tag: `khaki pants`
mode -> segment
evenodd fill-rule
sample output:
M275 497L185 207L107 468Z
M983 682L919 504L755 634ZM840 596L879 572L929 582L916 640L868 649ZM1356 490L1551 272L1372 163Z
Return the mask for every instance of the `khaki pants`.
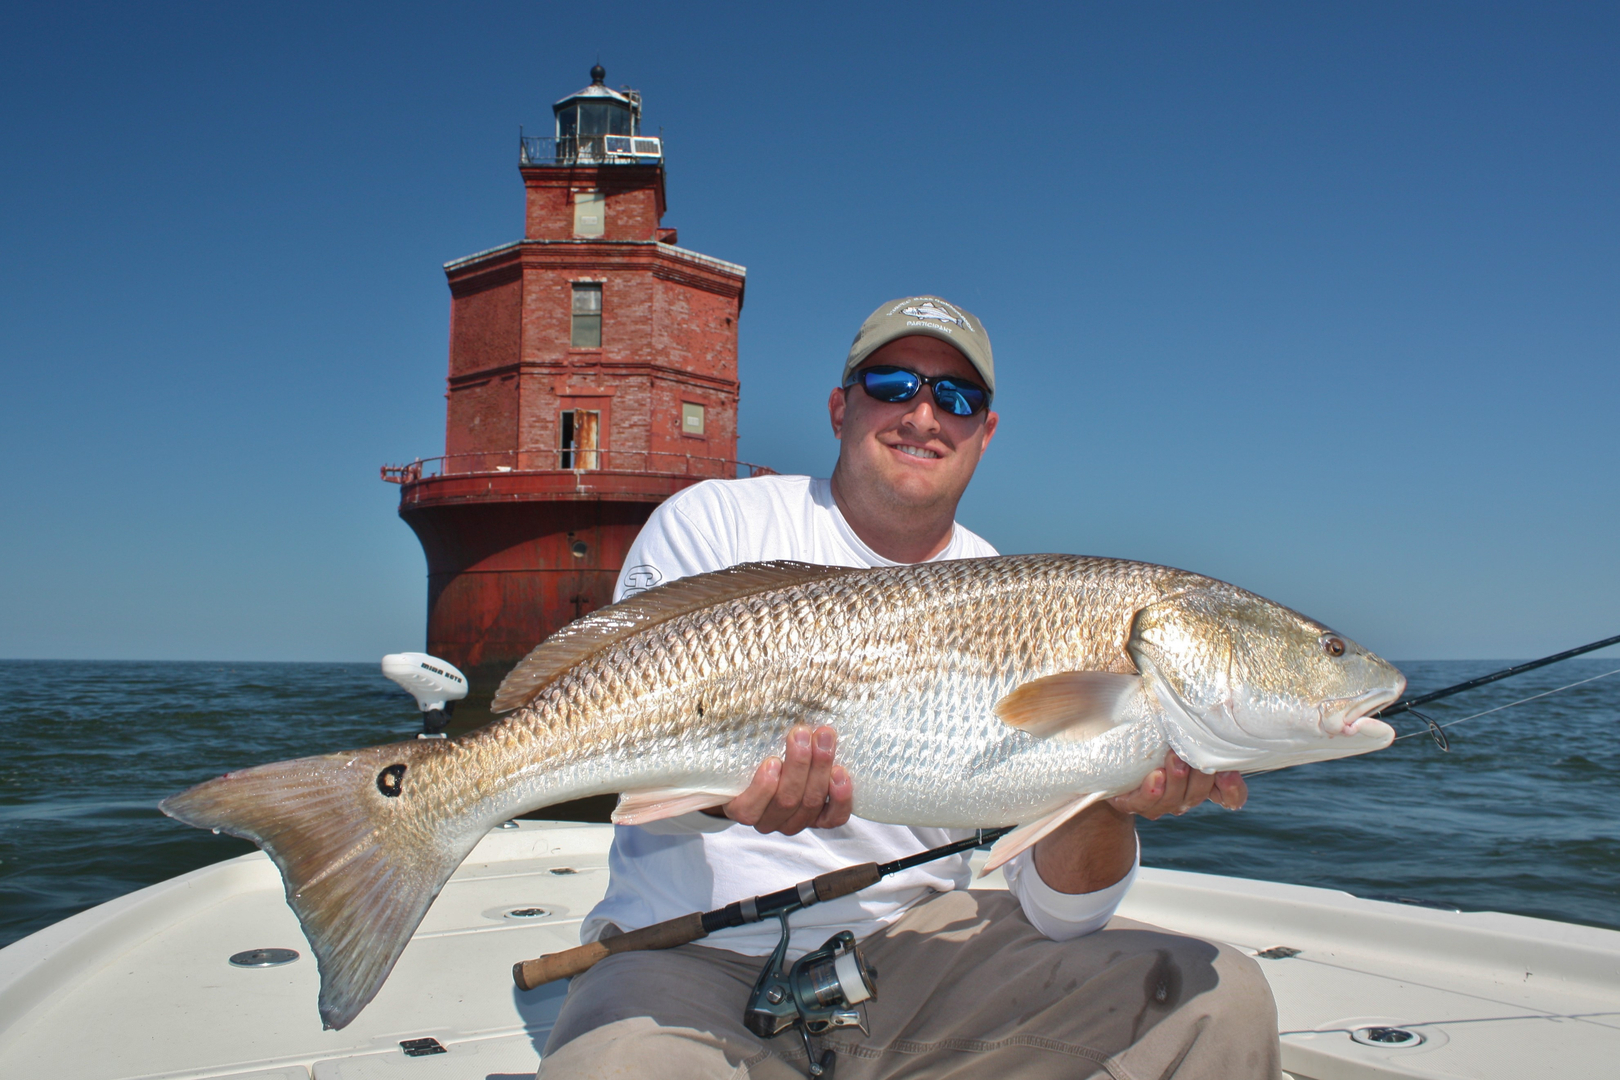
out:
M865 1004L871 1035L841 1028L814 1043L837 1051L836 1080L914 1077L1007 1080L1041 1077L1202 1080L1277 1080L1280 1074L1276 1011L1268 986L1254 961L1235 950L1116 917L1100 932L1066 942L1047 940L1026 921L1015 899L1005 892L964 890L940 894L910 910L899 922L861 943L877 978L878 998ZM539 1079L750 1077L804 1079L807 1063L796 1031L763 1041L742 1027L742 1010L764 959L693 945L670 950L615 955L574 980L542 1059Z

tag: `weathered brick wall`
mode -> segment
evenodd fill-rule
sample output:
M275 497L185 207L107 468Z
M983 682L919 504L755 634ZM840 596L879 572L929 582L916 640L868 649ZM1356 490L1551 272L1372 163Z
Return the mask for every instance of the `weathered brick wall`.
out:
M602 415L601 444L606 468L670 469L671 459L615 457L614 450L732 459L736 453L737 329L743 282L740 274L718 262L651 242L659 234L663 200L662 170L648 165L590 169L524 168L527 202L526 241L451 267L452 316L447 453L521 450L518 468L556 468L561 409L597 409ZM571 345L573 284L590 281L603 285L602 347L578 350ZM599 190L607 194L604 237L579 238L572 236L574 191ZM681 403L703 405L706 431L698 438L681 431Z
M573 193L598 191L607 196L606 231L601 240L655 240L665 205L663 170L658 166L616 165L596 167L533 167L521 169L526 188L525 237L529 239L560 240L573 239Z
M490 369L516 366L520 358L522 282L520 278L521 270L515 258L498 272L479 275L465 285L462 295L453 294L451 311L449 373L452 378Z
M446 455L451 455L506 453L518 449L516 374L508 373L476 380L453 387L447 396ZM463 462L453 467L464 469L481 467L475 462ZM488 468L511 462L489 462L482 467Z

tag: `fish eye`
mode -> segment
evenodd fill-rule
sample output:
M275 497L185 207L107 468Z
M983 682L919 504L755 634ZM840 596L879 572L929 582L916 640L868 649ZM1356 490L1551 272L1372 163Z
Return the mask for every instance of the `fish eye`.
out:
M1345 652L1345 642L1340 638L1332 634L1321 637L1320 642L1324 652L1333 657L1342 657Z

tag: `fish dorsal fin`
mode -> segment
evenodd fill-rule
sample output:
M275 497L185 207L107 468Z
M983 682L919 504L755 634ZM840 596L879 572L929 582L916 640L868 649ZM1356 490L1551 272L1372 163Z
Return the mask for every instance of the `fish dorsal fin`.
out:
M1099 671L1073 671L1053 674L1020 685L996 703L992 712L1005 723L1038 737L1080 741L1096 737L1126 719L1129 704L1142 688L1141 676Z
M792 586L818 577L849 572L852 568L780 560L742 564L713 572L687 577L643 591L571 622L539 644L505 676L491 703L491 712L502 713L528 704L539 692L580 661L609 645L656 625L704 607L764 591Z

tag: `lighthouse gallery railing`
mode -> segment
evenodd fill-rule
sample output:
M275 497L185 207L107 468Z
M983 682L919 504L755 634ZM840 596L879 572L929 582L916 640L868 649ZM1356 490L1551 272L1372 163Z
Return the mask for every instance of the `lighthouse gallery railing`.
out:
M452 455L416 460L407 464L381 466L381 478L389 483L408 484L436 476L525 472L619 472L729 479L775 474L769 467L734 460L668 452L595 449L480 453Z
M589 164L657 164L663 161L662 142L660 137L620 135L589 135L585 136L520 136L520 164L534 166Z

